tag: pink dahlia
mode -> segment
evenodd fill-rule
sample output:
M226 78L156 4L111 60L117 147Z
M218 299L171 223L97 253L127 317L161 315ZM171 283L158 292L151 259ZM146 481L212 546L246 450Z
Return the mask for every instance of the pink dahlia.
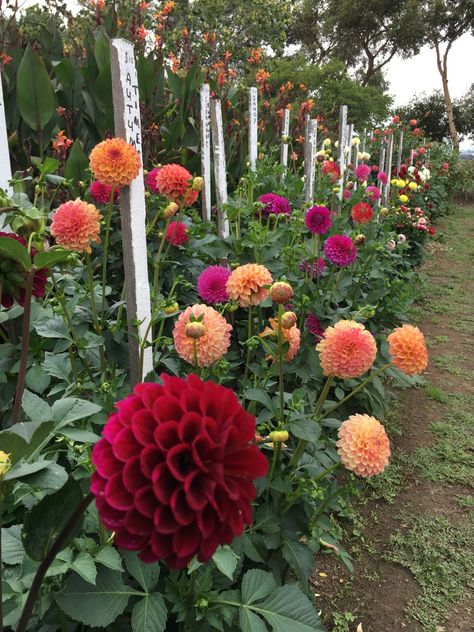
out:
M112 189L112 186L102 183L97 180L92 182L89 188L89 192L94 202L98 204L108 204L110 201ZM116 202L118 198L119 194L119 189L114 187L114 202Z
M6 308L11 308L16 300L23 307L25 303L25 290L27 283L27 274L20 264L0 254L0 305ZM44 296L47 279L47 273L46 269L39 269L33 277L32 294L35 298L40 298ZM27 243L23 237L14 233L0 232L0 237L12 239L17 241L26 247ZM30 254L33 259L36 253L36 248L31 248Z
M260 196L257 200L264 206L260 211L262 215L267 216L271 214L291 214L291 209L290 202L285 198L272 193L268 193Z
M320 321L314 313L309 313L305 320L305 327L309 333L315 336L319 340L323 339L324 330L321 325Z
M302 271L309 274L311 278L319 278L326 268L326 264L324 258L318 258L314 262L306 261L301 262L299 266Z
M174 246L179 246L187 244L188 239L187 235L188 229L186 224L178 221L174 221L169 224L166 231L165 239Z
M381 196L381 192L379 188L375 186L368 186L365 190L365 192L367 196L371 201L375 201L379 200Z
M386 173L381 171L377 175L377 179L382 183L380 184L386 185L388 181L388 177Z
M231 273L231 270L225 267L216 265L214 266L207 267L200 275L197 282L197 289L200 296L205 302L212 304L224 303L228 301L229 298L226 287L227 281Z
M155 167L149 171L145 179L145 184L146 186L152 193L157 194L159 193L156 182L156 178L160 169L160 167Z
M312 233L321 235L326 233L332 224L330 210L324 206L313 206L307 210L305 217L305 223L308 229Z
M371 167L363 163L356 168L355 173L355 174L357 178L360 182L368 181L367 180L371 172Z
M345 267L354 262L357 256L357 249L351 238L344 235L335 235L326 239L324 246L324 252L328 260L335 265L341 267Z
M144 562L164 561L173 569L184 569L194 556L204 563L210 559L218 546L231 543L252 521L251 504L257 494L252 480L264 476L268 469L268 462L258 448L251 444L255 434L255 418L242 407L233 391L211 381L203 382L195 375L189 375L186 380L161 374L162 384L144 382L136 386L132 395L116 403L116 412L110 416L103 430L103 438L93 447L92 460L96 469L92 476L91 487L101 520L108 530L115 531L114 542L120 548L137 551Z

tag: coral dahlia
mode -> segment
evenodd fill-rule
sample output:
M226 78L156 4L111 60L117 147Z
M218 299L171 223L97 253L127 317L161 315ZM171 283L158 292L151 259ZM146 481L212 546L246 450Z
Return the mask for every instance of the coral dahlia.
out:
M337 163L333 161L324 161L322 167L322 174L330 176L332 183L336 183L340 179L341 175L339 167Z
M427 368L428 358L424 335L417 327L405 323L404 325L395 329L387 338L389 345L389 350L394 365L401 371L409 375L417 374L422 372Z
M246 307L253 305L257 305L266 299L268 295L268 290L265 286L272 284L272 277L267 268L259 264L245 264L233 270L227 282L227 289L230 299L238 302L241 306Z
M103 430L103 438L93 447L92 460L96 468L91 480L91 487L102 523L115 534L114 541L119 548L140 551L139 558L148 563L163 561L175 569L184 569L195 555L202 562L208 562L219 545L230 544L252 520L251 504L257 494L252 480L264 476L268 469L268 462L257 446L251 444L255 434L255 418L242 407L233 391L211 381L203 382L195 375L189 375L186 380L162 374L160 384L144 382L136 386L133 393L116 404L116 412L110 416Z
M361 323L347 320L342 320L324 330L323 338L315 348L320 354L320 363L325 376L333 376L344 379L359 377L371 368L376 357L377 349L374 337Z
M366 414L354 414L342 423L338 431L338 438L337 445L342 464L357 475L363 477L368 477L382 473L387 465L390 457L390 442L383 426L377 419Z
M229 298L226 287L227 281L231 273L230 269L223 266L216 265L207 267L200 275L197 282L197 289L200 296L206 303L215 304L227 302Z
M288 328L282 328L283 340L289 343L289 348L285 355L285 361L291 361L296 355L300 348L301 333L298 327L294 326ZM259 335L262 337L272 336L273 338L278 339L278 318L269 318L270 327L266 327L264 331Z
M156 172L155 183L157 192L166 197L170 200L182 206L191 206L197 200L199 193L192 188L193 182L193 178L190 172L179 164L172 163L163 166Z
M134 147L121 138L112 138L101 142L92 149L89 158L91 171L94 175L101 183L116 187L127 186L138 176L141 166L140 156Z
M180 314L173 331L173 338L176 351L180 357L190 364L194 364L194 345L195 343L198 367L208 367L223 357L227 351L230 344L230 333L233 327L215 309L206 305L196 304L188 307ZM204 316L200 322L204 325L205 333L194 341L186 332L186 326L191 322L193 317L197 320L200 316Z
M84 202L78 198L74 201L64 203L58 207L52 215L51 230L51 234L55 237L56 243L68 250L75 250L79 252L91 253L91 249L90 242L100 243L100 220L103 218L94 205Z
M354 222L358 224L362 224L370 222L374 214L372 208L368 203L361 202L356 204L355 204L351 211L351 216Z

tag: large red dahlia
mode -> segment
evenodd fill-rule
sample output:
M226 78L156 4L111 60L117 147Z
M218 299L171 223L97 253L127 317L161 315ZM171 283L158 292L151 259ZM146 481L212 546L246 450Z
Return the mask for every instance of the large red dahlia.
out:
M255 419L241 406L233 390L209 381L203 382L195 375L189 375L186 380L162 374L162 384L144 383L137 385L131 395L116 404L117 412L109 417L103 431L103 438L93 447L92 460L96 468L91 480L91 490L94 495L101 520L108 529L115 531L115 544L121 548L140 551L140 558L146 562L165 561L172 569L184 568L196 554L201 562L209 561L218 546L230 543L252 521L251 502L257 496L252 480L265 475L269 466L267 460L255 445L250 445L255 433Z

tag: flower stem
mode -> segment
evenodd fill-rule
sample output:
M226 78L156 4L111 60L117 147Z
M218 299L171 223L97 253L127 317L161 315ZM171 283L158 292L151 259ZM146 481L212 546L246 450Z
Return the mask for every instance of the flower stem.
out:
M101 324L99 320L95 297L93 272L90 254L86 254L87 267L90 298L94 329L95 329L97 335L102 338L103 334ZM102 372L105 373L107 368L107 364L105 354L105 350L103 340L99 347L99 351L100 355Z
M25 381L28 362L29 341L30 333L30 322L33 284L34 277L37 269L33 267L27 272L27 279L25 291L22 331L22 338L20 362L19 370L14 403L12 417L12 424L18 423L20 417L21 407L25 385Z
M101 314L101 324L103 324L104 318L107 275L108 250L109 246L111 224L113 209L115 189L113 185L111 188L110 198L107 215L106 224L106 230L105 234L103 255L102 274L102 291Z
M247 342L247 346L246 361L244 373L244 378L243 382L245 387L247 381L249 369L250 355L251 353L250 346L248 343L252 336L252 320L253 316L252 311L252 305L250 305L248 311L248 323Z

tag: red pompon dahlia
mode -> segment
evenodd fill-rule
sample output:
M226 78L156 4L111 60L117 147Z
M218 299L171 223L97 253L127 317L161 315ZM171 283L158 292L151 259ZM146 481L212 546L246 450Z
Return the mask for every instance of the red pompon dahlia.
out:
M257 494L252 480L265 476L268 470L268 462L257 446L251 444L255 435L255 418L243 408L232 390L210 381L203 382L195 375L189 375L186 380L162 374L162 384L142 383L135 387L133 394L115 404L117 411L110 416L103 430L103 438L93 447L92 460L96 469L91 478L91 490L95 497L100 519L107 528L115 532L115 543L119 548L140 551L140 558L146 562L164 561L173 569L184 569L194 556L204 563L210 559L218 546L231 543L252 521L251 504Z
M374 213L371 206L367 203L363 202L358 202L360 203L355 204L351 211L351 216L353 220L356 224L362 224L370 222L373 217Z
M333 161L324 161L322 167L322 174L330 176L332 183L336 183L340 179L341 175L339 167L337 163Z
M193 178L190 172L179 164L166 164L157 171L155 178L155 183L157 192L180 205L191 206L198 199L198 192L192 188L193 184Z
M21 265L11 259L0 255L0 305L8 309L17 301L22 306L24 306L25 290L27 283L27 274ZM40 269L35 274L33 279L32 294L35 298L40 298L44 296L47 279L47 269ZM0 232L0 237L5 237L16 240L26 247L27 243L23 237L14 233ZM30 254L33 259L36 253L36 248L31 248Z
M166 231L165 239L174 246L179 246L187 244L188 239L187 235L188 229L185 223L177 221L174 221L169 224Z

